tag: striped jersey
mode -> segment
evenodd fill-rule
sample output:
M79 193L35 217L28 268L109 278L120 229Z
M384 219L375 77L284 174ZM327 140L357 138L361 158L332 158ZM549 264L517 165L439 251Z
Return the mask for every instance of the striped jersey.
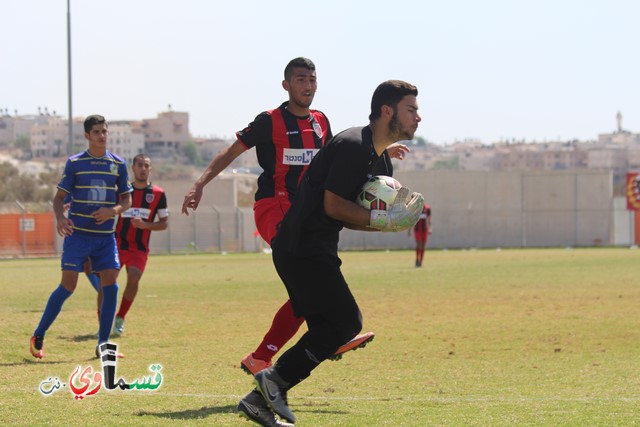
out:
M303 117L295 116L286 109L289 102L285 102L277 108L261 113L244 129L236 133L237 140L249 149L255 146L258 161L263 170L258 180L258 188L255 195L255 200L271 197L287 197L292 200L298 186L299 180L314 156L332 136L329 121L322 111L310 110L309 116Z
M155 185L151 184L145 188L139 189L133 186L132 203L131 207L120 215L116 229L116 237L119 250L136 250L148 253L151 230L135 228L131 224L132 218L140 218L144 221L149 222L153 222L156 216L160 218L165 218L169 215L166 195L163 189Z
M103 207L115 207L120 196L132 191L132 187L128 180L126 164L122 158L108 151L101 157L94 157L87 151L69 157L66 163L63 176L57 187L70 195L71 202L68 217L73 223L74 232L94 236L110 236L114 231L114 217L98 225L91 214Z

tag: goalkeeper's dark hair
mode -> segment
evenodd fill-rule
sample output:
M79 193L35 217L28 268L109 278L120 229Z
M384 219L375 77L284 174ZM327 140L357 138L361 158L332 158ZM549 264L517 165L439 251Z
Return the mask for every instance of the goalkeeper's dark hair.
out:
M404 81L398 80L389 80L380 84L373 93L371 104L371 112L368 119L372 122L378 119L381 115L381 108L385 105L392 107L395 111L398 103L407 95L418 96L418 89L413 85Z

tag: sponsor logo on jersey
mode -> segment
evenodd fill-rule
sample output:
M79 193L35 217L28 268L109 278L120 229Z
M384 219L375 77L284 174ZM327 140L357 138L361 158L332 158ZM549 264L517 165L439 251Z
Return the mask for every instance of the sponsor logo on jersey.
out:
M283 164L290 165L308 165L320 149L297 149L285 148L283 152Z
M120 215L124 218L147 218L150 214L151 213L150 209L144 208L129 208L124 212Z

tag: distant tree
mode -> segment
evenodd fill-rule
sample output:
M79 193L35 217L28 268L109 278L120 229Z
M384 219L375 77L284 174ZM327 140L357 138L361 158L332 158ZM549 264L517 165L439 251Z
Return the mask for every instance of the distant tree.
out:
M198 149L196 145L193 141L188 141L182 144L182 149L183 153L188 160L190 164L196 165L198 166L202 166L204 162Z
M4 162L0 163L0 184L5 183L11 179L19 174L19 170L10 163L11 162Z
M14 178L10 184L10 189L8 193L10 200L16 200L28 202L41 201L41 192L39 190L37 181L30 176L24 174L20 174Z
M10 188L8 183L14 179L19 173L18 169L14 167L10 162L4 162L0 164L0 201L4 201L9 200L9 194Z
M39 181L40 185L48 187L52 189L56 187L61 178L62 174L62 170L51 170L49 171L41 172L39 175Z
M19 170L8 162L4 162L0 164L0 201L11 202L18 200L22 202L43 202L51 200L54 188L59 178L59 173L50 172L42 174L39 178L28 174L20 174ZM58 177L54 180L54 173Z

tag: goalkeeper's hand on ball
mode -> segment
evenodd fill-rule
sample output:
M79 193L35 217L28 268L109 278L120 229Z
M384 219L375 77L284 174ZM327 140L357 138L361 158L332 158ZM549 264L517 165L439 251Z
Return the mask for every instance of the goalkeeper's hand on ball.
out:
M370 227L383 231L401 231L406 230L414 226L417 222L422 212L424 204L423 196L419 193L415 192L409 195L410 190L406 187L402 187L398 191L390 210L371 210L370 223Z

